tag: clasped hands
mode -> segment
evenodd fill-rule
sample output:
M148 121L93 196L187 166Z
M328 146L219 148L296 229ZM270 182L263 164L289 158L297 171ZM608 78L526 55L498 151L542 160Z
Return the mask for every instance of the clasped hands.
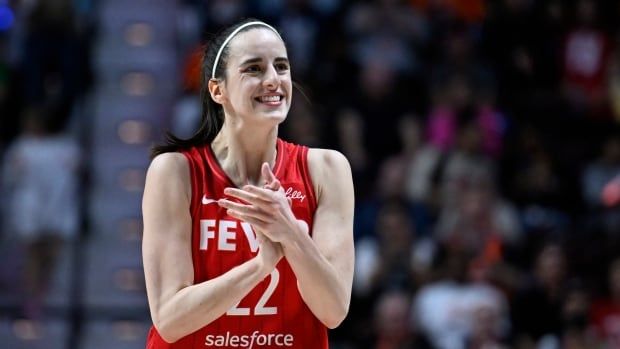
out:
M286 197L284 189L269 167L268 163L263 163L261 170L265 183L262 187L251 185L246 185L241 188L226 188L223 194L243 201L235 202L225 198L218 200L219 206L227 209L227 214L242 221L248 222L253 226L260 244L259 254L263 252L270 254L275 260L275 264L282 256L282 244L292 237L292 233L297 229L307 234L307 225L300 223L293 214L291 207L291 199ZM264 245L270 245L268 249L274 251L264 251Z

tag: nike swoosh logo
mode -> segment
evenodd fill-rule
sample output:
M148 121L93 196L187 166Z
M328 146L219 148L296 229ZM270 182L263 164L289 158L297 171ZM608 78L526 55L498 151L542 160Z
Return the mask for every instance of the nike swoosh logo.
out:
M203 205L207 205L212 203L216 203L217 201L218 200L211 199L206 197L206 195L203 195L202 202Z

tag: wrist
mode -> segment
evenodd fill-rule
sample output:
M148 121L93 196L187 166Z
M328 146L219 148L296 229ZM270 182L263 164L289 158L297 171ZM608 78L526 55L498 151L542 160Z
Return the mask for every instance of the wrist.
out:
M299 244L301 239L308 237L308 230L307 225L305 221L294 219L291 224L288 230L290 232L287 234L283 234L283 238L280 242L283 248L289 248L295 245Z
M273 270L275 269L278 262L273 263L269 261L267 261L263 258L261 258L259 254L252 260L254 261L256 266L255 269L258 276L259 274L260 280L261 280L270 275Z
M260 258L260 255L256 255L251 261L253 265L254 274L259 276L260 281L261 280L267 275L271 272L268 265L264 260L264 259Z
M312 239L308 231L308 226L306 222L302 220L296 220L294 226L290 230L291 233L287 235L286 241L282 241L282 245L284 251L286 256L290 254L296 255L300 253L305 250L308 250L308 243L312 244Z

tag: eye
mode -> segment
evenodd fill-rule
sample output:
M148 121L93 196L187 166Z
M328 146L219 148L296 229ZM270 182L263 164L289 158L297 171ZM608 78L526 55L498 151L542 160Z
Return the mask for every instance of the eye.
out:
M243 70L243 72L252 73L257 73L261 71L261 69L259 65L251 65L247 67Z
M285 71L289 70L289 65L286 63L279 63L275 64L276 71Z

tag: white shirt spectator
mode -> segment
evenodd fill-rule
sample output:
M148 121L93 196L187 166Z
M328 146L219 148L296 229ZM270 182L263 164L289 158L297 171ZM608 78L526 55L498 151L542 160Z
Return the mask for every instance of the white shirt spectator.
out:
M73 140L66 135L38 136L26 134L20 137L8 148L3 166L4 172L3 176L7 198L6 217L5 221L8 226L8 231L16 233L19 237L30 240L45 234L57 235L63 238L71 238L76 234L79 222L78 197L78 168L80 160L79 148Z
M467 339L472 333L477 311L482 308L493 309L498 318L496 331L499 338L508 330L509 324L506 299L501 292L489 285L480 283L468 284L460 284L454 281L444 280L429 285L421 289L414 299L413 310L413 320L416 326L425 333L433 344L439 349L465 349Z

